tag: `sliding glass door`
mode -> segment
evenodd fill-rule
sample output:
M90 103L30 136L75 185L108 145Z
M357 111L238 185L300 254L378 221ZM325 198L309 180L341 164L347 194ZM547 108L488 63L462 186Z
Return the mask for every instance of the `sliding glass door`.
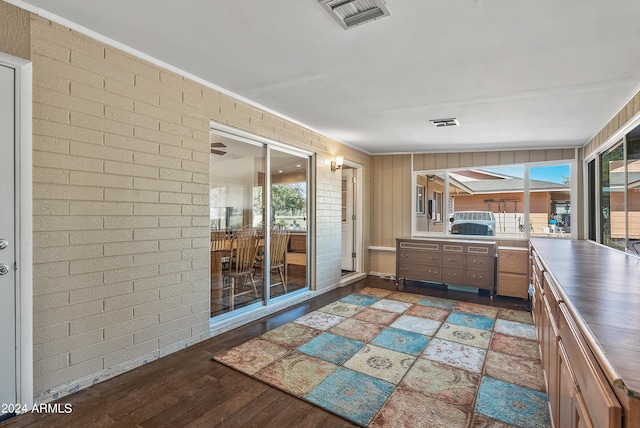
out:
M270 304L271 299L308 287L307 251L309 157L287 148L211 132L210 224L211 240L211 317L252 307Z

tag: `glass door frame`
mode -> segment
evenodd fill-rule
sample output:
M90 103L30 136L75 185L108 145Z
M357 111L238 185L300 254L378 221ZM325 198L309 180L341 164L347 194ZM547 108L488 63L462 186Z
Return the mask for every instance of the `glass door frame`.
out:
M298 156L307 163L306 179L307 195L306 207L307 211L307 259L306 286L299 290L272 299L270 295L270 275L265 275L262 291L262 301L251 304L244 307L215 316L211 320L220 320L253 310L268 307L273 300L278 301L294 298L302 292L307 292L315 289L315 259L314 255L315 241L315 165L316 157L314 153L272 140L213 121L210 124L210 133L255 146L263 147L265 151L264 171L264 190L271 187L271 150L275 150L293 155ZM264 259L263 264L266 266L270 256L270 252L271 192L263 190L263 211ZM263 272L268 268L263 267Z

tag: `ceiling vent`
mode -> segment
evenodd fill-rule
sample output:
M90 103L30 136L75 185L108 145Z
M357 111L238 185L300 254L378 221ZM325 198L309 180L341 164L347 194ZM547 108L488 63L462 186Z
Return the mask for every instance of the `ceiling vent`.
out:
M450 118L446 119L440 119L430 120L431 124L435 127L439 128L440 127L448 127L459 126L459 123L457 119L453 118Z
M339 23L345 29L349 29L362 24L391 14L385 4L384 0L318 0L321 4Z

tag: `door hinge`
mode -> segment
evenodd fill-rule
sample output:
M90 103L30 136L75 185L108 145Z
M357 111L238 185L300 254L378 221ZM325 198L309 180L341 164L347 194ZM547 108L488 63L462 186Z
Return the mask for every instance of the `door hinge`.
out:
M352 252L352 258L356 258L356 253L354 252Z
M352 182L354 185L357 181L356 182L356 178L354 175L352 178Z
M356 219L356 215L354 214L352 214L352 220L355 221Z

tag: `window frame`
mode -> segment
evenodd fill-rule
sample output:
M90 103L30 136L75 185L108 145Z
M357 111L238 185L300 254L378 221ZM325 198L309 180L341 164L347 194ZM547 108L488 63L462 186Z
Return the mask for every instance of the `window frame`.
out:
M450 173L472 169L481 169L515 167L524 167L523 187L524 205L524 224L530 224L530 170L538 167L568 165L570 169L570 202L572 207L578 207L577 164L577 148L575 158L540 162L527 162L507 164L473 166L443 169L423 170L412 170L412 186L417 186L417 176L438 175L444 176L444 188L442 194L442 223L446 223L451 216L450 207L449 183ZM442 232L432 232L418 231L416 226L416 214L411 217L411 237L453 237L461 239L498 240L502 239L516 241L527 240L531 237L530 228L524 227L523 236L507 235L502 236L498 235L489 236L477 235L465 235L451 234L449 228L445 225ZM568 237L573 240L578 239L579 227L572 227ZM578 217L576 209L572 209L570 214L571 224L576 226ZM412 208L412 212L415 212L415 199Z

